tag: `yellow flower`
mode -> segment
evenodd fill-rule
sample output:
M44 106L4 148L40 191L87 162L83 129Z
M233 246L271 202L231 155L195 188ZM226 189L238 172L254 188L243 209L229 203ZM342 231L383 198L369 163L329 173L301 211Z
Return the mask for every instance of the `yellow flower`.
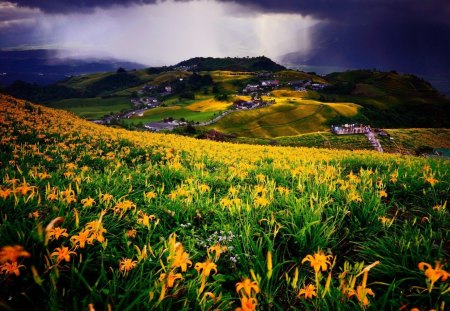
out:
M174 240L172 240L168 243L170 243L170 252L168 257L168 261L170 262L172 268L174 269L180 267L183 273L187 270L187 265L191 266L192 262L189 258L189 253L185 252L183 247L181 243Z
M13 262L8 262L0 266L0 270L2 274L6 274L11 275L9 274L14 274L17 276L21 275L19 269L25 265L17 265L19 264L15 261Z
M387 198L388 195L386 191L382 190L381 189L378 193L380 198L384 198L383 197Z
M15 246L5 246L0 249L0 263L3 263L7 261L12 262L16 262L19 257L23 257L28 258L31 256L29 252L25 251L23 247L18 245L13 245Z
M86 198L82 200L81 201L81 205L82 203L84 208L91 207L96 204L95 200L93 198L87 197L89 198Z
M68 163L65 165L66 169L71 170L77 169L75 168L77 167L76 164L72 163Z
M204 193L206 192L210 192L210 187L208 185L204 184L200 184L199 186L198 184L198 190L199 188L200 192Z
M54 192L50 193L47 197L47 200L50 201L54 201L58 199L58 195Z
M114 207L114 212L117 213L123 214L124 213L131 209L136 209L136 205L131 201L130 200L126 200L116 204Z
M351 289L348 290L348 296L349 298L355 295L362 305L365 306L369 305L369 301L367 297L367 295L375 296L375 295L371 289L360 285L361 286L357 286L357 290Z
M89 236L89 241L92 243L95 239L99 242L101 243L105 241L105 237L102 234L108 232L103 228L101 219L103 215L104 212L102 212L102 215L99 220L92 221L88 223L85 227L85 229L89 231L92 234L90 238Z
M218 243L213 246L209 247L207 251L208 255L212 252L215 252L215 256L214 260L217 261L220 257L221 253L225 252L227 250L227 246L222 246Z
M259 196L255 198L255 205L258 207L265 207L269 205L270 203L270 201L264 196Z
M303 263L308 261L310 262L310 266L313 267L316 273L320 271L320 270L325 271L327 270L328 266L331 266L331 262L332 256L330 255L326 255L321 251L318 252L313 255L315 256L309 255L308 255L303 259L301 263L303 264Z
M123 258L120 263L120 272L121 270L124 274L132 270L136 266L137 262L132 260L133 259Z
M243 289L243 294L244 294L249 297L252 295L252 291L255 294L259 293L260 290L257 282L255 281L251 281L248 277L241 282L238 282L236 285L236 291L239 295Z
M441 268L445 265L443 265L442 266L440 262L436 261L434 270L430 264L424 262L420 262L418 265L419 270L423 271L425 268L425 275L431 282L429 290L430 290L430 292L433 287L434 283L440 279L444 282L445 281L450 277L450 273L449 273Z
M183 279L182 274L180 273L174 273L173 270L168 273L170 274L162 273L160 276L160 281L164 281L165 279L165 283L168 288L172 288L173 287L176 280L179 279Z
M9 197L11 193L11 190L6 188L4 189L0 189L0 198L5 199Z
M434 176L430 176L425 179L425 180L433 186L437 183L438 183L438 180L433 177Z
M216 274L217 272L217 265L214 263L208 258L205 262L200 262L196 263L194 269L203 276L206 277L210 275L211 271L213 271L214 270Z
M51 252L51 257L56 257L57 262L64 260L67 262L71 261L70 260L70 255L75 254L77 253L73 251L70 251L68 247L62 247L60 248L56 248L54 252L52 254Z
M157 196L155 192L151 191L150 192L146 192L145 195L146 198L150 200L154 198L156 198L156 196Z
M57 227L50 229L48 232L48 239L53 239L57 240L61 237L68 237L67 229L59 227Z
M113 198L113 196L111 194L107 193L100 195L101 199L102 200L106 202L110 202Z
M257 302L256 298L249 298L245 296L243 296L240 301L241 301L241 307L236 308L235 311L251 311L256 310Z
M147 227L150 227L150 222L154 220L156 217L153 215L149 215L141 211L139 213L139 217L137 221L138 224L141 224Z
M208 258L205 262L201 263L201 262L196 263L194 268L201 276L201 285L198 293L202 293L205 287L207 277L208 277L213 269L217 274L217 267L215 263L214 263Z
M75 247L79 246L80 248L84 248L87 241L90 245L91 244L90 241L89 236L91 232L88 230L83 230L85 231L81 231L78 235L71 236L70 240Z
M127 237L131 238L135 238L136 237L136 233L137 233L136 229L131 229L127 231Z
M303 295L305 299L312 299L314 295L315 296L317 297L316 288L314 285L310 284L301 289L300 290L297 297L299 298Z

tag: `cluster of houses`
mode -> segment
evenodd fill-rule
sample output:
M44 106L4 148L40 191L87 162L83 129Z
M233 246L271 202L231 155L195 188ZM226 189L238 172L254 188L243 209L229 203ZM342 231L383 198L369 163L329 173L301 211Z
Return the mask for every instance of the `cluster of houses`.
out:
M379 136L383 136L390 137L390 136L384 129L376 128L373 129L370 125L356 124L345 124L338 126L332 125L331 128L331 132L337 135L341 135L362 134L367 134L371 132L373 132Z
M247 86L241 91L245 94L249 94L261 91L266 91L267 89L271 89L271 90L275 89L279 87L279 81L277 80L264 80L257 84L247 84Z
M266 106L271 102L264 101L260 99L258 99L247 101L240 99L237 100L233 102L233 107L237 110L248 110L257 108L265 106Z
M367 137L373 148L379 152L383 152L383 149L376 135L389 137L392 140L390 136L385 130L376 128L377 129L372 129L370 125L356 124L345 124L340 126L336 126L332 125L331 128L332 133L339 135L346 135L363 134Z
M165 86L161 93L159 87L148 84L146 84L137 92L137 96L131 99L130 100L133 105L135 109L150 108L155 108L161 105L159 98L171 95L173 91L171 86Z
M283 85L280 84L278 80L263 80L256 84L248 84L242 91L242 93L247 94L258 92L264 92L264 91L276 89ZM299 91L314 90L316 91L324 89L329 84L321 83L314 83L310 80L301 80L297 81L292 81L285 84L285 85L293 88L294 90Z
M296 81L292 81L287 83L287 85L291 87L296 91L305 91L309 89L311 90L315 90L315 91L324 89L329 84L319 83L314 83L310 80L300 80Z

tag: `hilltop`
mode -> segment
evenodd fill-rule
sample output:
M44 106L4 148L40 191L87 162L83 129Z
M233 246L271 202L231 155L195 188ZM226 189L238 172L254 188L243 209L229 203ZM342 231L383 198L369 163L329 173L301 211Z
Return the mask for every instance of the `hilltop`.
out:
M285 70L287 68L274 62L270 59L261 55L260 57L249 57L241 58L237 57L233 58L227 57L228 58L198 57L181 62L174 67L184 66L197 71L214 71L218 70L229 71L246 72L269 71L278 71Z
M68 113L0 95L0 303L5 309L98 309L129 310L234 309L242 305L264 309L377 310L408 308L436 309L449 299L447 272L450 246L448 201L450 190L448 161L361 151L356 152L307 148L259 146L213 142L174 135L131 131L97 125ZM439 278L430 277L429 269L439 271Z

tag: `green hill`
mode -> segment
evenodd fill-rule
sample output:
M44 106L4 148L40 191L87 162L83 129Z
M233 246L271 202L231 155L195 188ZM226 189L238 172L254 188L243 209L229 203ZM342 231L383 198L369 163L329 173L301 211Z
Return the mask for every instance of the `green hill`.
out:
M174 67L182 66L193 67L194 70L199 71L212 71L216 70L235 71L247 71L251 72L260 71L277 71L284 70L287 68L274 62L270 59L261 55L260 57L250 57L240 58L236 57L234 58L226 57L228 58L199 57L193 58L179 63Z
M450 102L426 81L413 75L369 70L357 70L334 73L324 76L287 69L265 57L245 58L206 58L196 57L173 66L127 71L120 71L77 76L69 78L49 86L39 86L17 81L5 91L17 97L72 111L80 116L93 119L133 108L129 99L146 96L157 97L162 101L162 109L148 111L141 117L136 116L122 122L124 126L141 126L147 122L159 121L163 118L183 119L194 122L209 121L231 107L232 103L248 84L259 84L266 79L276 81L280 84L274 89L261 90L259 94L271 101L275 99L275 104L261 109L233 112L203 130L212 129L241 137L262 138L271 138L296 135L325 130L332 124L361 123L384 128L450 128ZM200 111L186 108L199 100L217 106L216 100L224 102L220 109L204 107ZM156 90L151 95L138 93L148 83ZM296 92L294 87L305 83L310 85L307 92ZM164 91L166 86L173 88L171 94ZM311 83L321 86L313 88Z
M331 85L320 92L310 93L311 98L323 101L352 102L364 106L359 116L352 118L339 118L332 121L336 123L357 122L370 123L374 126L392 128L405 127L450 127L450 102L426 81L416 76L408 74L399 74L395 72L383 72L368 70L357 70L330 74L324 77Z

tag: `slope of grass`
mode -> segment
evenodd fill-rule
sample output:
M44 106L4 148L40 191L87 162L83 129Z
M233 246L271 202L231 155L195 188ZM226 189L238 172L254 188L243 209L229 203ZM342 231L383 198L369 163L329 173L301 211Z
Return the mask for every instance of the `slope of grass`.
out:
M116 113L125 110L130 109L131 105L127 97L122 97L102 98L98 97L96 98L78 98L61 100L56 102L53 102L50 106L54 108L64 109L68 111L72 112L81 117L89 119L98 119L112 112Z
M357 114L360 106L350 103L325 103L313 100L303 98L304 93L287 90L277 90L272 92L272 97L264 97L263 99L268 101L275 100L275 103L265 107L252 110L244 110L231 113L216 123L208 127L223 132L235 135L240 137L269 138L294 135L328 129L328 121L339 116L351 117Z
M319 149L257 146L201 141L179 136L125 131L96 125L63 112L1 96L0 101L0 303L2 309L143 310L230 310L238 307L285 310L379 310L407 308L438 309L448 303L449 222L450 165L447 161L360 151L356 152Z
M186 107L187 109L193 111L206 112L210 112L223 111L228 109L232 104L228 102L220 101L218 101L212 98L209 99L203 100L201 100L187 106Z

